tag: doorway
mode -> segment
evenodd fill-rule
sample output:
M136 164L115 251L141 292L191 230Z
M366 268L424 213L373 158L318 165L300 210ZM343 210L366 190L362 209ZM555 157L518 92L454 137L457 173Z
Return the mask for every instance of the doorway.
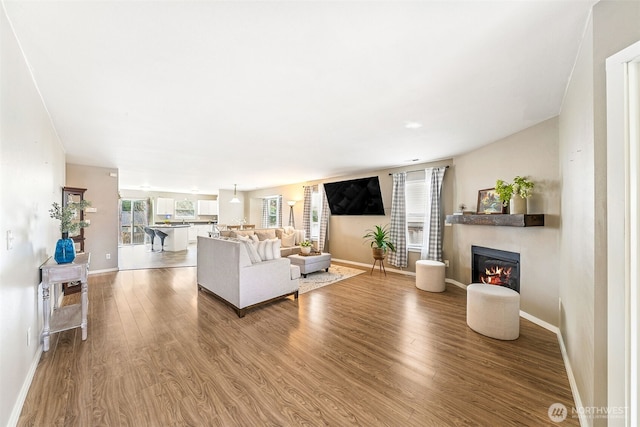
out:
M607 198L608 290L608 391L609 408L624 408L624 418L609 420L609 426L638 426L640 422L640 322L640 290L638 286L640 279L640 41L607 59Z
M146 236L144 229L148 226L150 213L150 199L120 199L119 204L119 246L134 245L144 245Z

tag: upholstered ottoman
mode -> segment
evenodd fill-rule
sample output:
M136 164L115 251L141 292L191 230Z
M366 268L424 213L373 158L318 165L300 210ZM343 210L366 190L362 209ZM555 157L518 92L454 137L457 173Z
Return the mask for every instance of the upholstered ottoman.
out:
M470 328L479 333L490 337L502 340L516 340L519 336L519 324L520 296L518 292L504 286L475 283L467 286L467 323Z
M328 271L331 263L331 254L327 253L322 253L318 255L306 255L308 256L297 254L287 256L290 260L292 265L297 265L300 269L302 276L306 278L307 274L322 270Z
M444 292L446 287L445 282L445 264L441 262L430 260L418 260L415 265L416 269L416 287L419 289L431 292Z

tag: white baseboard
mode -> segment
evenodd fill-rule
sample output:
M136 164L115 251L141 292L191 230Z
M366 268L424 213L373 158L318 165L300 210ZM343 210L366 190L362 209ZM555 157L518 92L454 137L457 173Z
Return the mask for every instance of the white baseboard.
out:
M444 282L449 283L466 290L467 286L467 285L464 284L453 279L446 278Z
M361 267L365 267L371 270L373 264L369 264L340 259L332 258L332 261L334 261L342 263L356 266ZM389 268L389 267L385 265L385 269L386 271L400 274L416 276L414 272L407 271L394 268Z
M17 424L23 408L24 403L40 360L43 350L42 346L41 344L36 352L24 382L22 386L16 402L15 403L8 422L7 426L11 427L15 427Z
M97 274L99 273L116 272L120 270L117 268L109 268L111 269L95 270L91 270L89 271L89 275Z
M562 334L559 328L558 329L557 336L559 344L565 367L574 399L574 404L576 409L583 408L582 403L579 391L568 355ZM580 425L585 426L589 425L586 415L584 411L578 411ZM571 412L571 408L567 408L570 414Z

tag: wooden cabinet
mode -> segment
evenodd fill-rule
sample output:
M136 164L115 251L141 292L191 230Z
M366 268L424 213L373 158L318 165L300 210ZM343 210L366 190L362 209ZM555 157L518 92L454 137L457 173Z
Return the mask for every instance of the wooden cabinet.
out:
M77 203L83 200L86 189L82 188L68 187L63 187L62 196L62 206L65 207L69 202L73 202ZM84 252L85 246L84 228L80 228L74 234L69 236L74 242L76 252ZM85 212L82 210L77 212L74 221L85 221Z
M174 198L166 198L158 197L156 200L156 215L174 215Z
M198 200L197 204L198 208L198 215L218 215L218 200Z

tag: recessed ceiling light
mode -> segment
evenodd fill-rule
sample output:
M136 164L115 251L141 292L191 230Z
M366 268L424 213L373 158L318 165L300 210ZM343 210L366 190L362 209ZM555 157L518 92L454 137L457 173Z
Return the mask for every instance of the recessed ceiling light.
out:
M417 129L422 127L423 126L421 123L412 121L405 121L405 128L410 129Z

